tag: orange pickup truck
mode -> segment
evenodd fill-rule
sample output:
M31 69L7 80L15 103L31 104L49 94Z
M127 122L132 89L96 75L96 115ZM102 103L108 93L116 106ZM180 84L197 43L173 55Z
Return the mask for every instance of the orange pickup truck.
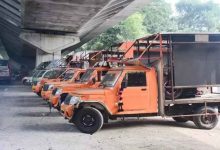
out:
M198 46L198 42L194 40L197 35L191 34L189 35L194 37L189 39L193 41L187 41L181 42L181 40L188 40L187 35L181 34L157 34L145 38L148 41L142 44L146 48L137 59L123 60L124 66L110 69L97 88L87 88L75 90L68 94L61 105L61 109L64 110L64 115L68 118L70 122L74 123L78 129L82 132L91 134L99 130L103 125L103 123L108 123L108 120L113 120L122 117L146 117L151 116L172 117L175 121L182 122L193 121L196 126L201 129L213 129L217 124L220 111L220 94L213 94L210 90L210 93L206 94L197 95L193 97L175 98L175 89L182 88L191 88L204 87L208 85L203 85L203 80L201 82L194 77L189 84L193 85L187 85L189 76L184 81L184 77L179 83L174 81L174 72L178 70L182 71L182 67L178 68L178 64L174 67L173 58L177 56L181 60L184 56L183 60L187 59L192 62L189 66L187 61L174 60L178 62L188 70L194 72L196 74L195 70L190 70L193 66L192 64L197 64L201 57L195 57L195 54L192 60L187 56L182 55L185 53L194 53L195 50L201 52L210 54L209 43L204 46L204 43ZM163 49L167 49L169 53L167 61L168 69L171 69L171 84L167 86L164 83L164 71L165 67L163 59ZM145 63L142 57L145 52L153 47L159 49L159 57L151 56L148 54ZM171 92L171 99L165 99L165 89L169 88ZM205 74L210 76L204 76L204 79L210 79L211 73L206 71L207 68L203 70ZM212 77L212 82L209 86L214 86L220 83L219 79L214 81ZM220 63L219 59L212 60L209 64L214 66L218 63ZM220 53L219 45L213 45L218 46L218 50L212 52ZM212 69L219 70L219 68L212 67ZM138 43L144 39L144 38L138 40ZM179 74L181 78L185 74ZM207 59L211 59L211 57L204 57ZM175 83L180 85L176 87ZM172 51L175 52L173 57ZM202 47L204 51L200 51ZM216 55L211 56L216 58ZM191 49L185 49L191 47ZM187 46L184 45L186 42ZM197 84L198 82L202 84Z
M75 81L78 74L78 70L82 70L83 69L73 68L68 68L65 72L61 74L59 78L55 80L51 80L45 81L45 83L42 89L41 94L42 98L47 101L48 99L49 101L50 96L52 93L53 88L62 84L70 82L70 83Z
M45 71L44 72L39 78L38 76L39 80L36 84L33 84L32 88L33 92L37 93L40 97L41 95L41 91L43 87L44 84L49 81L60 81L59 76L66 70L63 68L55 68L57 69L53 69Z
M53 89L52 94L49 101L53 107L57 108L58 110L60 109L60 105L65 99L69 92L71 92L77 89L82 88L97 87L99 84L101 80L106 73L109 69L109 67L94 67L96 68L91 68L86 70L86 71L80 79L79 81L75 81L74 83L68 83L62 84Z

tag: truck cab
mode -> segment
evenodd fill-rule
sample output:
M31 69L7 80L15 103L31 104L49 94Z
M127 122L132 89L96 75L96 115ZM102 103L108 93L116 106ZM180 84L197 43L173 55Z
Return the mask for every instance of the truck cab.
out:
M92 133L99 129L103 123L103 119L106 123L109 118L113 118L123 116L133 116L154 115L158 115L158 96L157 77L155 68L147 68L139 66L126 66L121 68L110 69L100 84L97 88L82 89L76 90L70 93L66 98L61 107L65 106L64 114L70 121L75 123L78 128L83 132ZM98 120L101 121L97 124L92 120Z

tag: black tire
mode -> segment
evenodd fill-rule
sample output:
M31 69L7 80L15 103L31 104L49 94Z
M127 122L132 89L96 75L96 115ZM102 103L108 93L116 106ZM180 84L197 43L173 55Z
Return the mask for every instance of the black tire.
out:
M103 116L100 111L96 109L91 107L86 107L88 108L83 108L78 111L75 115L73 120L76 126L81 132L85 133L92 134L99 130L103 125L104 120L103 117Z
M216 111L211 107L207 107L206 110L207 108L207 113L216 113L212 115L209 115L205 116L205 112L206 112L205 107L201 107L201 108L197 110L196 114L204 114L204 115L199 116L195 116L193 117L193 121L196 126L201 129L213 129L218 123L218 115Z
M174 119L175 121L180 123L184 123L188 121L188 119L181 117L173 117L173 121Z

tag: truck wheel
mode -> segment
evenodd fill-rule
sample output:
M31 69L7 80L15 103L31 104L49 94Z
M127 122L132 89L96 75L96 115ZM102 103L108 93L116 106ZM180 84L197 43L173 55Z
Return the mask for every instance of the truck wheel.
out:
M74 122L76 126L81 132L86 133L92 134L99 130L103 125L103 116L100 111L96 109L91 107L86 107L88 108L83 108L76 113L74 118Z
M218 121L218 115L216 111L216 110L211 107L207 107L206 110L207 108L207 113L216 113L212 115L205 115L206 109L205 111L205 107L201 107L196 113L197 114L205 114L200 116L195 116L193 117L193 121L196 126L201 129L212 129L217 125Z
M173 117L173 121L174 119L175 121L180 123L184 123L188 121L188 119L181 117Z

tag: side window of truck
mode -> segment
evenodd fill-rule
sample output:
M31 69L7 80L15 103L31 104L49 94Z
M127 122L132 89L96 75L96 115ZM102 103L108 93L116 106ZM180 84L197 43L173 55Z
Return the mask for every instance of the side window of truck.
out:
M126 79L127 81L127 87L133 87L142 86L146 86L147 83L146 78L146 72L128 72L125 77L128 79Z
M98 71L97 76L98 77L97 80L99 83L101 81L107 72L108 71Z

